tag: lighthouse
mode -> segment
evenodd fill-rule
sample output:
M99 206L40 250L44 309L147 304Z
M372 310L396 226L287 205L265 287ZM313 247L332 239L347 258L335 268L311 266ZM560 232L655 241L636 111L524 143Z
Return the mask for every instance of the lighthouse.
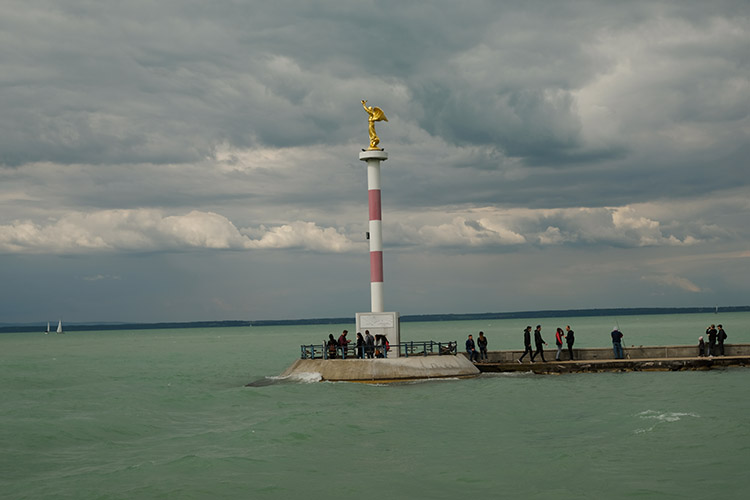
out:
M370 283L371 309L369 313L356 313L357 332L363 333L368 329L372 335L380 334L386 336L390 344L395 345L400 343L400 320L398 312L386 312L384 308L384 286L382 220L381 187L381 162L388 160L388 153L378 146L380 141L375 131L374 122L379 121L388 121L384 113L380 108L367 106L367 100L361 100L363 107L369 116L370 147L359 154L359 159L366 163L367 169L369 225ZM398 356L398 350L394 349L388 356Z

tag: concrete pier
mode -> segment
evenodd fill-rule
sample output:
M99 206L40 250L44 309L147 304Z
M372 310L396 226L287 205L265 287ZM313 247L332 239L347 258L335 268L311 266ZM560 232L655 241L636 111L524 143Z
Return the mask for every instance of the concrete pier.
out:
M539 356L533 364L526 356L523 363L519 364L518 359L524 352L519 350L488 352L488 361L475 364L481 372L531 372L539 374L551 374L595 372L659 371L706 370L736 366L750 366L750 344L725 345L725 356L699 357L696 346L638 346L624 347L625 359L614 359L612 348L598 348L574 349L574 360L569 360L567 349L563 351L560 362L554 360L556 349L545 350L546 362L542 362Z
M461 355L431 355L425 356L400 357L379 359L299 359L280 375L284 377L297 378L304 380L317 379L324 381L341 381L371 383L385 383L444 378L465 378L478 376L480 372L478 368L465 357Z

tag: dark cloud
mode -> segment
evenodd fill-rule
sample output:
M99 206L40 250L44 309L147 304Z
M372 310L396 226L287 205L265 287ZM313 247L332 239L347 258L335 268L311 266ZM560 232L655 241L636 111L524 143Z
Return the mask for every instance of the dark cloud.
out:
M398 283L408 307L450 307L463 271L484 285L461 284L462 308L499 293L492 283L534 275L506 302L527 310L529 293L554 308L557 299L538 285L557 269L578 269L587 285L596 289L597 277L585 268L590 259L602 279L625 279L634 307L654 288L672 305L707 297L722 285L739 297L748 297L730 269L744 258L691 259L693 267L676 265L668 256L733 255L747 239L750 96L750 24L745 1L587 1L345 2L341 0L254 2L180 0L116 2L49 1L9 3L0 22L0 252L3 282L52 272L59 284L79 276L78 287L107 286L119 299L151 281L117 258L138 254L142 265L167 281L186 269L209 289L211 265L233 280L233 298L258 276L263 287L248 285L253 299L272 307L266 296L297 304L299 317L317 311L302 305L304 296L317 295L325 274L307 272L316 285L273 284L285 280L285 258L301 266L305 258L336 276L336 261L347 261L329 287L368 273L353 263L367 227L366 172L357 152L367 145L367 125L360 98L384 109L390 121L376 126L390 158L383 166L383 200L386 240L398 253L387 257L399 280L413 273L427 291L415 294L408 281ZM211 310L196 303L240 304L216 288L186 302L204 318ZM584 292L571 298L571 307L613 306L618 296ZM180 266L160 272L162 256L184 250ZM352 309L351 289L343 286L337 292L342 311ZM269 269L268 274L247 268L234 274L226 270L237 264ZM152 298L170 295L172 287L157 286ZM706 286L711 269L722 270L714 285ZM76 269L75 277L53 272L68 266ZM435 271L455 265L443 282ZM144 301L130 299L132 311L147 307ZM55 252L92 259L57 259ZM487 266L516 266L484 274ZM253 255L246 264L236 256L246 252ZM178 312L176 301L162 310ZM272 315L287 316L280 306Z

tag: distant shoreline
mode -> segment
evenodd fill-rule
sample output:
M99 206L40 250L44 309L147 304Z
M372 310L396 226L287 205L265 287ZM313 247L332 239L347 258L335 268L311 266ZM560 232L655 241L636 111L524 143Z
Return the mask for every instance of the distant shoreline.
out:
M710 313L715 311L715 307L647 308L620 308L552 310L482 313L448 314L401 315L401 322L459 321L472 320L563 317L616 316L663 314L687 314ZM355 322L353 317L276 320L237 320L181 322L139 323L107 323L65 324L65 331L143 330L150 329L207 328L300 325L346 324ZM45 322L36 324L0 324L0 333L43 332L46 326ZM718 308L720 312L750 312L750 306L727 306Z

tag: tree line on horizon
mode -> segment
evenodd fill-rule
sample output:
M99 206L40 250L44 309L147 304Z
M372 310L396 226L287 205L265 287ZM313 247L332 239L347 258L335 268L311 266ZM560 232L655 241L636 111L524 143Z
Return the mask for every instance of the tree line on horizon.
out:
M563 317L647 315L654 314L678 314L709 313L717 311L715 307L691 307L671 308L667 307L651 308L620 308L552 310L484 313L457 313L414 315L405 315L400 317L401 322L457 321L472 320ZM322 318L275 320L232 320L181 322L137 323L91 323L66 325L66 332L77 331L169 329L271 326L300 325L343 324L351 323L353 318L340 318ZM47 323L37 324L0 324L0 333L42 332ZM722 312L750 312L750 306L728 306L718 309Z

